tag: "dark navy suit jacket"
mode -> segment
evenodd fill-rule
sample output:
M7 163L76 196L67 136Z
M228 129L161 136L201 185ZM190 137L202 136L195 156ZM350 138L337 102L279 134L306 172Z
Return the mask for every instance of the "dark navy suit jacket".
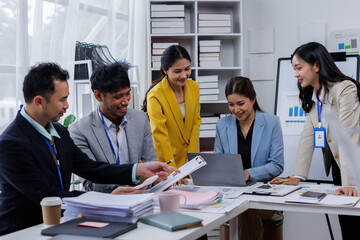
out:
M64 190L62 190L55 163L48 146L39 132L19 113L18 113L15 119L2 134L0 140L0 235L6 233L41 223L42 221L40 202L42 198L50 196L69 197L77 196L83 193L79 191L69 191L71 178L71 174L74 173L93 182L102 183L132 184L132 164L126 165L111 165L106 163L96 162L89 159L73 142L67 130L59 124L54 124L55 128L60 136L60 139L55 137L55 143L60 161L60 166Z

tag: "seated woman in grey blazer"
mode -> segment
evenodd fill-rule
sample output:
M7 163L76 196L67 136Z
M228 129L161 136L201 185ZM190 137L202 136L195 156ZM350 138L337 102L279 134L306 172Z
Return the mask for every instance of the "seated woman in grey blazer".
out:
M237 154L241 154L244 168L245 179L255 181L268 181L277 176L283 171L284 164L283 145L283 140L280 122L278 117L270 114L264 113L259 106L256 99L256 93L250 79L243 77L233 77L228 82L225 88L225 93L231 115L220 119L217 124L214 153ZM275 211L253 210L248 210L239 216L239 236L243 239L262 239L263 231L262 220L270 219L275 213Z

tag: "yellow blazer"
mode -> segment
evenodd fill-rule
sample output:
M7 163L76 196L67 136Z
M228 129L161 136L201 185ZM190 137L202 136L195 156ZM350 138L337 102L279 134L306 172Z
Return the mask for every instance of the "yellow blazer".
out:
M168 81L167 77L164 77L161 82L151 89L147 96L147 108L153 136L153 140L158 160L163 162L167 162L173 159L175 160L170 165L178 168L179 167L186 163L188 152L199 152L199 132L201 120L200 113L199 90L199 86L197 82L188 79L185 85L184 90L185 116L185 120L183 120L182 114L178 103L174 93Z
M360 105L355 84L350 81L343 81L329 85L329 92L326 99L324 100L323 111L334 110L338 113L338 117L341 124L346 128L351 128L355 127L359 128L360 124ZM304 129L301 135L295 166L294 175L297 175L307 177L311 163L314 147L314 127L318 127L318 121L317 104L314 104L306 118ZM331 163L331 153L333 156L341 171L342 186L354 184L354 180L349 174L349 170L346 165L342 151L338 144L334 139L325 118L324 120L324 126L326 130L326 135L327 147L322 149L326 174L329 174ZM359 138L355 136L353 140L359 144Z

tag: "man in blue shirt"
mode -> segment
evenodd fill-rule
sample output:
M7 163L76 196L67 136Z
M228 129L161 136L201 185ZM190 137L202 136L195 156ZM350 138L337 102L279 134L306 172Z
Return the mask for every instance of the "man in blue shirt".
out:
M74 144L67 130L59 124L56 123L69 107L67 100L69 94L68 79L68 72L60 68L56 63L43 63L32 67L24 79L23 90L26 106L19 112L14 120L0 136L0 235L38 224L42 222L40 203L42 198L50 196L68 197L77 196L83 193L79 191L69 191L71 174L74 173L93 182L104 183L113 183L125 185L131 185L136 184L140 176L149 177L157 174L161 180L166 179L170 171L179 171L162 163L157 162L119 165L113 165L93 161ZM116 188L112 193L137 193L134 187Z

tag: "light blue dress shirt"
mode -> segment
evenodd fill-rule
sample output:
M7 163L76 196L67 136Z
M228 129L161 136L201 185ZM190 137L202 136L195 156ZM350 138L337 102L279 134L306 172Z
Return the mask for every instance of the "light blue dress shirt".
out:
M115 124L108 119L105 115L103 115L105 124L104 126L109 135L111 141L114 148L116 154L115 159L119 156L120 162L120 164L129 164L130 162L129 157L128 144L127 142L125 129L127 124L127 120L125 115L120 125L118 133L116 131L116 124ZM100 111L98 109L99 116L101 120L101 118Z
M111 141L114 148L116 154L115 159L116 159L118 155L120 160L120 164L129 164L130 162L129 157L128 146L126 136L125 128L127 124L127 120L125 115L123 119L123 120L119 127L119 131L120 132L116 133L116 125L103 115L105 124L104 126L109 135ZM140 181L140 180L141 179L136 177L136 169L137 163L133 165L132 174L132 181L135 185L136 184ZM102 120L100 112L100 107L98 107L98 112L101 122Z
M52 140L52 137L55 137L60 138L59 134L57 132L52 123L47 124L46 129L40 124L30 117L26 112L24 107L23 107L20 112L20 113L35 129L48 140Z

